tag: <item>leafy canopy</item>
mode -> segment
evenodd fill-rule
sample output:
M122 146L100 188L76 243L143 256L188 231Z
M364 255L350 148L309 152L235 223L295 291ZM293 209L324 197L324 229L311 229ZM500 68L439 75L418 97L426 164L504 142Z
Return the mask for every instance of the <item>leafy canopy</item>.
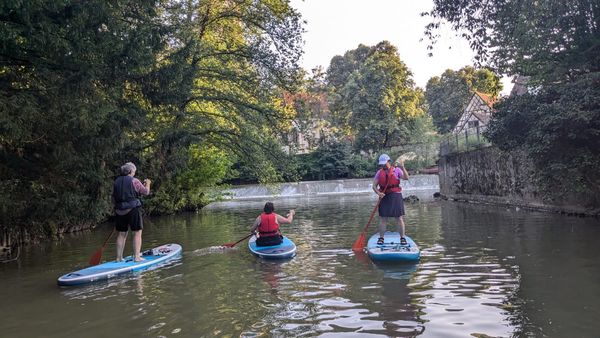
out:
M411 123L416 119L424 115L424 106L423 93L415 87L411 72L405 64L401 61L396 48L387 41L384 41L373 47L361 45L356 49L345 53L344 56L337 56L333 58L327 72L327 76L333 96L331 110L334 123L339 126L341 131L355 138L355 148L362 150L378 150L408 142L411 134Z

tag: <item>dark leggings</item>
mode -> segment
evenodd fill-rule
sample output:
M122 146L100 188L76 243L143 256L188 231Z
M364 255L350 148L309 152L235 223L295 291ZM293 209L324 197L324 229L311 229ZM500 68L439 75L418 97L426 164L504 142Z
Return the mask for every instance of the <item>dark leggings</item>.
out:
M276 236L268 236L258 237L256 241L256 245L259 246L272 246L281 244L283 240L283 236L279 235L274 235Z

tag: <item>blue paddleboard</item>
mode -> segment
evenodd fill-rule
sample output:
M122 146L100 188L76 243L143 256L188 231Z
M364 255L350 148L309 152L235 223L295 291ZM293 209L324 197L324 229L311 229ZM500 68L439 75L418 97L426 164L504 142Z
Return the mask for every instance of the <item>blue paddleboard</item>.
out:
M97 265L88 267L83 269L66 274L58 278L58 285L67 286L78 285L103 280L126 273L137 271L141 271L152 267L156 267L160 264L180 256L183 248L177 244L165 244L150 250L143 252L144 261L136 262L133 260L133 256L129 256L120 262L112 261Z
M252 236L248 243L249 248L252 253L261 258L272 259L280 259L291 258L295 256L296 252L296 245L289 239L285 236L283 236L283 241L281 244L273 246L256 246L256 236Z
M400 234L397 232L386 232L384 236L384 245L378 245L377 243L379 236L379 232L370 237L367 244L366 251L372 260L378 262L417 262L420 258L420 250L415 242L409 236L404 236L407 242L407 245L400 245Z

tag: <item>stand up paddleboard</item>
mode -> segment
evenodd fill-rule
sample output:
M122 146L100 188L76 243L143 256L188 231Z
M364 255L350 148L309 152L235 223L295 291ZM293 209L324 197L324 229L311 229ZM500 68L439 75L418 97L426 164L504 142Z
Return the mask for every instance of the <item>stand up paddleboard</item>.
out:
M404 236L408 244L404 245L400 245L400 234L397 232L386 232L384 236L384 245L378 245L377 243L379 236L379 232L370 237L367 244L366 251L372 260L378 262L417 262L420 258L420 250L414 241L409 236Z
M290 240L287 237L283 236L283 241L281 244L273 246L256 246L256 236L252 236L249 240L248 245L251 252L255 255L261 258L270 259L282 259L291 258L295 256L296 252L296 245Z
M140 271L154 267L177 257L181 255L182 247L177 244L166 244L143 252L144 261L136 262L133 260L133 256L129 256L120 262L113 261L89 267L66 274L58 278L58 285L65 286L79 285L107 279L119 275L131 272Z

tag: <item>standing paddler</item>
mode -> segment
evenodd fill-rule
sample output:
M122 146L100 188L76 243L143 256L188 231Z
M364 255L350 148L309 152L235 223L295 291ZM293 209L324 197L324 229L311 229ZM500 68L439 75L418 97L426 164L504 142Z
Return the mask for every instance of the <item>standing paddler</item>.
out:
M408 180L409 176L404 166L404 160L401 156L398 160L398 166L393 166L390 157L386 154L382 154L379 158L378 163L380 167L375 176L373 183L373 189L381 198L378 209L380 218L379 233L380 236L376 244L384 244L384 235L386 231L386 226L387 218L395 218L397 222L401 238L400 245L406 245L405 232L405 226L403 218L405 214L404 206L400 183L401 179Z

